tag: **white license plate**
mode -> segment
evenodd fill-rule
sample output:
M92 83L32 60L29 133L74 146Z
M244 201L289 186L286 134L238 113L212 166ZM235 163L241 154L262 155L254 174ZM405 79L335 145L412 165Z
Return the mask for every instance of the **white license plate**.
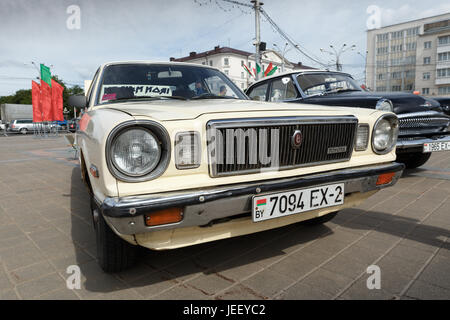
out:
M424 145L423 152L425 153L434 152L445 151L449 151L450 149L450 141L446 142L441 142L425 143Z
M344 183L336 184L310 188L262 196L254 196L252 200L253 207L252 211L253 221L258 222L300 213L317 209L340 205L344 204Z

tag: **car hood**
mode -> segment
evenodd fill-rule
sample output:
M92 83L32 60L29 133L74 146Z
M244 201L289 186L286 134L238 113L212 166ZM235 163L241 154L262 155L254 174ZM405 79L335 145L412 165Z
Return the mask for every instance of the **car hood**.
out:
M351 108L330 108L330 106L326 106L302 104L276 103L271 103L248 100L242 100L226 99L214 100L210 99L208 100L200 100L196 101L190 100L185 101L179 100L143 101L131 101L120 103L112 103L94 107L97 109L105 108L119 110L124 112L132 116L147 116L159 121L184 120L195 119L205 114L224 113L250 112L279 111L295 112L296 111L304 111L321 113L325 112L330 115L367 114L367 110Z
M366 108L375 108L377 103L381 99L387 99L391 100L394 106L394 111L396 114L400 114L416 112L431 111L429 110L443 112L438 101L409 93L384 92L351 91L353 92L344 92L309 98L304 99L304 102L309 103L318 103L330 105L335 105L355 107Z

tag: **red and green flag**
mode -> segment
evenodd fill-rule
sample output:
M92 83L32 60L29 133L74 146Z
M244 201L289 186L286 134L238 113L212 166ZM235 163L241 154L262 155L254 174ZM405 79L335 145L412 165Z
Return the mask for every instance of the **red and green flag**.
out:
M44 65L45 64L40 64L41 78L41 85L43 80L45 82L51 87L51 75L50 68Z
M254 77L254 76L249 69L245 64L243 64L243 68L247 71L249 75Z
M41 100L41 89L39 84L34 81L32 81L32 100L33 118L33 122L42 122Z
M53 114L53 120L56 121L64 121L63 110L63 95L64 87L62 86L56 81L52 79L51 81L52 85L51 102Z
M265 206L267 204L266 199L261 199L263 200L257 200L257 203L256 203L258 207L261 206Z
M270 63L266 70L264 74L266 77L269 76L273 75L277 69L277 66L273 67L273 65L274 64Z

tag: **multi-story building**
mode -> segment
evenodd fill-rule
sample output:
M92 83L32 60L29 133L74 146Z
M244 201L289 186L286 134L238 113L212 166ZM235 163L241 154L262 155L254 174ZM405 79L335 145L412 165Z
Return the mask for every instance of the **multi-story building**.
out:
M243 90L247 88L250 84L254 82L255 78L248 73L244 67L244 64L254 75L254 69L256 69L255 58L255 54L233 48L217 46L212 50L199 53L195 52L191 52L188 57L176 58L170 58L170 61L186 62L212 66L217 68L226 74L237 86ZM272 62L272 66L278 68L274 71L277 73L285 71L291 71L295 69L314 69L299 63L293 63L284 58L276 50L267 50L261 53L262 61L262 67L263 73Z
M402 91L409 92L418 91L424 95L450 95L450 13L439 15L367 31L367 63L366 67L367 81L367 86L374 91Z

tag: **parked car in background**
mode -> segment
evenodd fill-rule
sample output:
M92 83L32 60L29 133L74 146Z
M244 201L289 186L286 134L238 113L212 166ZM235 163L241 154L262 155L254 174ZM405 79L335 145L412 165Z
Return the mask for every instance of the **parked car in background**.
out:
M77 131L80 118L79 120L79 118L75 118L73 119L68 121L67 127L69 131L74 133L75 132Z
M9 131L14 132L25 134L32 132L33 132L34 128L33 120L31 119L16 119L18 120L13 120L10 124L8 128Z
M398 131L398 117L390 112L353 108L334 108L316 105L278 104L251 101L225 74L212 67L183 63L118 62L103 64L97 71L87 95L71 96L69 105L85 110L76 138L79 149L81 174L91 198L91 211L97 239L97 255L100 266L107 272L119 271L132 265L138 246L156 250L174 249L267 230L307 220L313 223L322 223L334 217L339 210L357 205L381 189L392 186L401 175L404 165L395 162L395 148ZM226 95L220 95L222 85L226 87Z
M424 164L430 157L432 152L439 151L450 151L450 117L444 114L439 102L435 100L408 93L388 93L372 92L362 89L349 74L322 70L297 70L262 79L252 84L246 91L247 95L253 100L273 102L283 102L366 108L393 112L397 114L400 125L399 138L397 144L397 160L406 164L407 168L415 168Z
M6 131L6 124L4 124L0 119L0 130L4 131L5 129Z

